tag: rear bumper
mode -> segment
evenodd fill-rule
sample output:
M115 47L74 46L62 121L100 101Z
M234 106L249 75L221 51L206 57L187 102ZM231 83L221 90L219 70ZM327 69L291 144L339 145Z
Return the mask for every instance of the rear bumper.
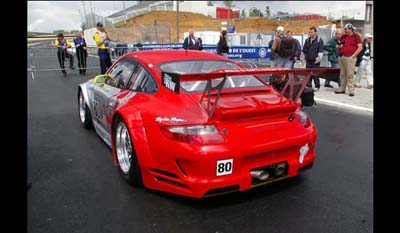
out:
M269 143L262 153L255 153L255 148L250 148L230 147L226 145L197 147L173 147L173 150L168 150L164 147L162 142L158 142L160 147L155 151L152 151L152 161L147 161L141 164L144 185L148 188L196 198L218 195L230 192L246 190L273 182L296 176L301 171L312 166L315 158L314 149L316 138L316 132L306 137L289 139L284 142ZM285 174L277 177L272 176L264 182L257 181L251 176L250 171L261 167L269 166L282 162L287 163L287 169ZM216 176L217 160L233 159L233 165L232 174L220 176ZM306 144L311 148L300 163L300 148ZM257 151L261 151L258 146Z

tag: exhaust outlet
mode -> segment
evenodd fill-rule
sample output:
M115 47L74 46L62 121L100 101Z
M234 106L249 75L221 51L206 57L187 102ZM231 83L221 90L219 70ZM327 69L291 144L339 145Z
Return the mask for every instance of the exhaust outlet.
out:
M277 165L274 172L275 176L279 176L283 175L285 171L287 166L286 163L281 163L277 164Z
M269 173L265 170L252 170L254 171L250 171L252 177L256 179L258 179L262 181L264 181L268 179L269 177Z

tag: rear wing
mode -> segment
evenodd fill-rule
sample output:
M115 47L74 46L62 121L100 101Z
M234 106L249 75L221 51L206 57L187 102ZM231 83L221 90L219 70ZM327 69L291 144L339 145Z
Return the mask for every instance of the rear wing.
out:
M316 76L329 79L334 74L338 74L340 69L334 68L323 68L301 69L275 68L239 68L235 69L221 69L206 73L185 74L181 74L162 72L162 85L168 89L178 94L180 90L180 83L190 81L207 81L207 83L200 100L200 105L202 105L208 113L211 118L214 113L225 83L226 79L231 76L250 75L288 75L288 80L280 92L282 97L285 96L289 99L296 102L300 97L303 92L306 85L311 76ZM216 97L212 107L211 105L211 94L213 91L217 91ZM222 77L222 81L217 85L213 87L211 81ZM300 86L297 92L296 96L293 95L295 86ZM206 101L205 106L203 102L206 97L207 103Z

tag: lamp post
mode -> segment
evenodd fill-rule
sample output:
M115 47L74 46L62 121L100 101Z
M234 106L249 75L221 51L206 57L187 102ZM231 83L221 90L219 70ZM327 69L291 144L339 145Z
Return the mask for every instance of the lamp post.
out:
M179 44L179 0L177 0L176 3L177 3L176 18L176 33L177 41Z

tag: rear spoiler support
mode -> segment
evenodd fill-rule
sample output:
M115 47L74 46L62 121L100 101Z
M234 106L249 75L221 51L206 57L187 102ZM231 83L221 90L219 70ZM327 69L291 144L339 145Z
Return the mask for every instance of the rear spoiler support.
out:
M212 86L212 80L210 79L207 80L207 84L205 88L201 97L200 102L201 106L203 104L203 100L207 93L207 102L205 110L206 110L210 117L212 117L214 113L223 88L227 78L227 74L226 76L225 74L222 80L217 86L213 87ZM210 104L211 100L211 93L213 90L217 90L217 95L211 110Z

